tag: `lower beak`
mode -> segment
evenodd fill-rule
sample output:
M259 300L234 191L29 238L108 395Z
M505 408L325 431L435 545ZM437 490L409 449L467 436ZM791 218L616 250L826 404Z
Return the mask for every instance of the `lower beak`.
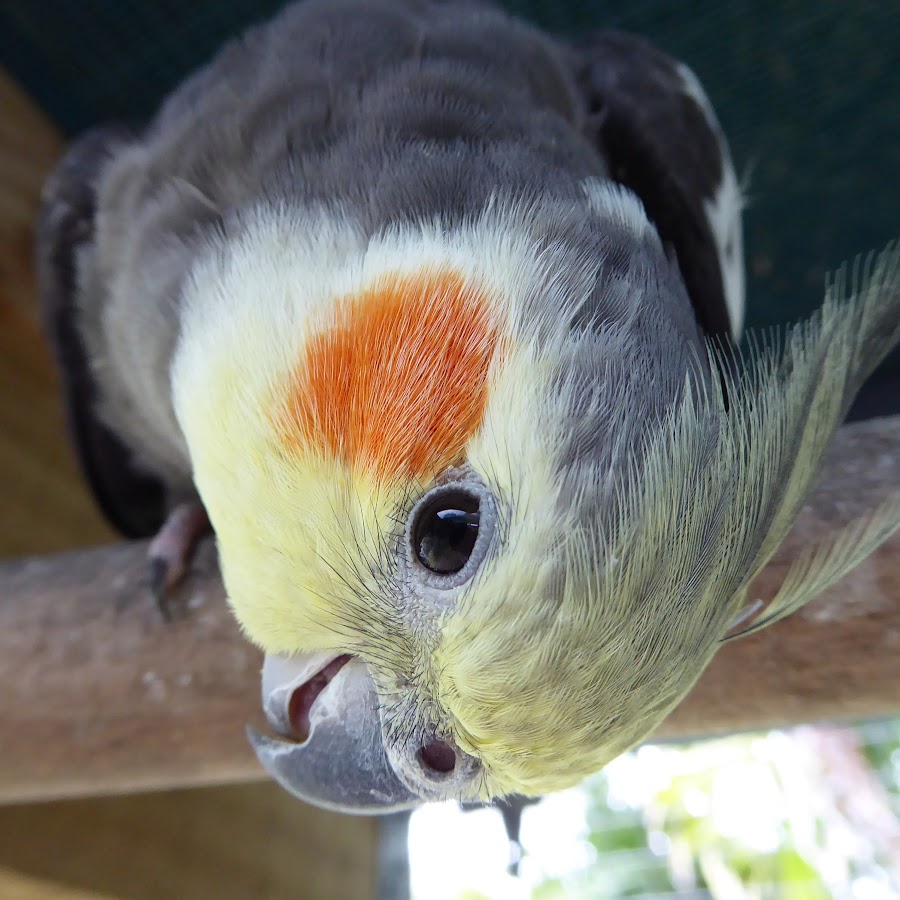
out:
M272 739L248 726L248 737L262 765L285 789L304 801L326 809L348 813L371 814L387 813L410 808L423 802L399 780L389 761L384 747L377 691L366 664L352 657L334 675L315 698L308 712L308 733L302 743ZM289 735L292 729L289 719L291 695L311 679L334 656L306 654L293 657L266 657L263 673L263 702L266 715L273 728Z

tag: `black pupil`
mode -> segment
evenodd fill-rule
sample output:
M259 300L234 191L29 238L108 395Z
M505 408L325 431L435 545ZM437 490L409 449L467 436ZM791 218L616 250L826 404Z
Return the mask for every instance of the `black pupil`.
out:
M477 498L462 492L452 492L440 496L421 510L413 529L413 545L419 560L427 569L439 574L450 574L458 572L463 568L471 555L478 537L479 519L479 503Z

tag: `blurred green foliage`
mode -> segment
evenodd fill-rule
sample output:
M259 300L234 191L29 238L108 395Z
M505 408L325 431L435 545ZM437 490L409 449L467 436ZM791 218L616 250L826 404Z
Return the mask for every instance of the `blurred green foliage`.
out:
M813 900L858 896L864 881L868 898L900 897L900 720L866 723L856 729L809 725L789 732L741 736L690 745L645 748L582 785L589 798L586 840L597 852L589 866L565 876L545 880L532 891L533 900L609 900L632 897L685 897L718 900Z

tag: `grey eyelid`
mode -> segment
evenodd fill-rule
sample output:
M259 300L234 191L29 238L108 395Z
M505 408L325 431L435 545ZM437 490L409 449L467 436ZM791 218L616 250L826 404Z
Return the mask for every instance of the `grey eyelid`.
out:
M404 537L406 563L414 590L432 599L437 599L443 594L449 595L444 600L450 600L474 577L487 554L496 526L497 517L495 504L491 493L483 482L475 476L467 477L458 477L445 481L423 495L412 508L407 520ZM411 533L412 525L421 509L442 495L459 491L479 497L479 533L472 553L463 568L458 573L440 574L429 570L419 561L412 545Z

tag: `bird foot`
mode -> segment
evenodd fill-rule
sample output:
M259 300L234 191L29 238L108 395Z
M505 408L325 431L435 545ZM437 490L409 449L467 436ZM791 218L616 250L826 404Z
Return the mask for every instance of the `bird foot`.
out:
M151 543L148 552L148 576L149 586L161 615L166 622L172 619L169 592L184 579L199 540L212 530L205 508L199 501L180 503L170 512L163 525Z

